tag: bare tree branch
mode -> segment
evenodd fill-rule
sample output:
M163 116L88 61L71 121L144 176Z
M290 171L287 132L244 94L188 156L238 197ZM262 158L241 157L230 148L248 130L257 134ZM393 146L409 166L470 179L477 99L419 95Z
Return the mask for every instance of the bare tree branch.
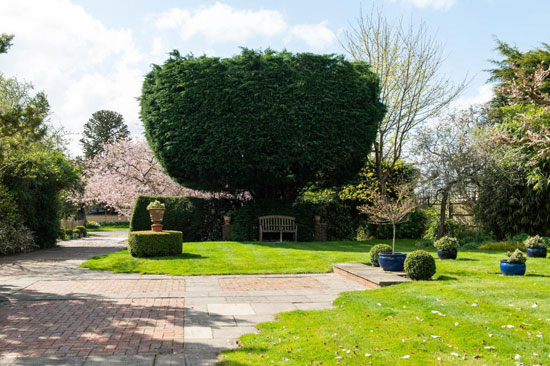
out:
M344 39L339 42L353 59L367 62L380 79L381 100L387 107L387 112L379 127L374 147L374 162L380 168L383 161L390 161L390 168L395 165L401 157L410 134L417 127L437 115L463 92L468 83L467 78L456 86L448 79L439 76L444 59L442 46L429 34L425 23L421 23L417 26L411 22L407 27L401 19L395 26L373 8L369 14L362 12L351 30L344 33ZM378 169L381 192L385 192L385 182L390 172Z

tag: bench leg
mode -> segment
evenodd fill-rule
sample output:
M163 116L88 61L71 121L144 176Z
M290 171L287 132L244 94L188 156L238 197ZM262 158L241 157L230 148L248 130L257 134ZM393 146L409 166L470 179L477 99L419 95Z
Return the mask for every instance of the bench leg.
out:
M260 230L259 235L260 233L259 237L259 241L262 242L263 240L263 233L261 229Z
M284 241L283 240L283 233L281 230L280 235L280 242Z

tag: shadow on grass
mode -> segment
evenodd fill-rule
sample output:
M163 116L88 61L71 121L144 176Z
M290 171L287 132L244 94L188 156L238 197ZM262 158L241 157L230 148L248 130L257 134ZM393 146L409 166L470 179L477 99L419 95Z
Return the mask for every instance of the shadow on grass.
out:
M133 258L138 259L159 260L181 259L205 259L209 258L207 256L203 256L199 254L186 253L182 253L182 254L175 256L170 256L150 257L142 257L144 258L132 257Z
M480 261L479 259L469 258L458 258L455 260L460 261L476 261L476 262Z
M535 277L546 278L550 278L550 275L536 274L531 274L529 273L524 276L529 277Z
M387 243L389 240L373 240L371 241L338 241L316 242L239 242L244 245L252 245L273 248L290 249L310 251L326 251L367 253L375 245L381 243ZM410 239L410 243L404 245L396 242L396 251L410 251L415 250L414 245L414 241ZM403 239L408 241L408 239Z
M458 279L458 278L450 276L442 275L438 277L437 276L437 281L457 281Z

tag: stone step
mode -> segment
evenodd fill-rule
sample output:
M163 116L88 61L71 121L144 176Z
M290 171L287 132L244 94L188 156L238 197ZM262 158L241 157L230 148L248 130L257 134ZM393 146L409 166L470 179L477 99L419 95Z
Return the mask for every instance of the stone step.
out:
M333 272L358 282L370 288L377 288L411 281L404 272L386 272L381 268L368 265L361 263L333 263Z

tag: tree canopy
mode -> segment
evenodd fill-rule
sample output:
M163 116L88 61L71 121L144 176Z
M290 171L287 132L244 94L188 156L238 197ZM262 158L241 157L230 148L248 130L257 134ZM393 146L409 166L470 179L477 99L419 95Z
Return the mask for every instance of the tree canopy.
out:
M103 204L114 209L119 213L129 217L138 196L142 195L161 196L201 196L198 192L192 191L183 187L172 180L164 172L145 141L140 139L136 140L127 139L118 141L104 146L103 153L87 161L85 173L86 179L86 185L81 201L88 204Z
M80 141L83 147L84 154L86 159L91 159L102 152L105 144L110 144L122 139L128 138L129 134L128 126L124 123L124 119L122 115L114 111L106 110L101 110L92 114L92 116L84 126L83 136Z
M523 52L503 41L497 40L497 50L503 58L500 60L492 60L495 68L491 70L491 81L497 82L496 93L494 103L498 106L506 106L519 103L530 104L544 104L544 100L548 101L548 96L550 93L550 78L548 74L544 75L544 72L550 68L550 44L545 43L539 48Z
M60 214L60 194L79 179L78 171L66 157L62 147L58 146L54 131L48 131L47 120L49 113L49 104L44 93L33 94L31 85L13 78L7 79L0 75L0 213L0 228L12 227L18 231L31 229L36 243L42 247L54 246L58 233Z
M6 78L0 73L0 163L10 151L31 141L37 141L45 136L47 129L44 122L49 114L49 105L46 96L42 91L32 95L33 88L31 84L20 82L14 78Z
M0 35L0 54L5 53L7 53L8 49L12 46L12 41L14 37L14 35L11 35L3 33L1 34Z
M379 101L378 79L365 62L347 62L343 56L251 50L243 49L240 55L225 59L206 57L180 56L176 50L162 66L155 65L145 78L141 99L141 115L147 137L152 149L168 174L187 187L200 190L235 192L247 191L255 198L295 199L303 187L312 182L328 186L341 183L355 176L364 165L386 107Z

